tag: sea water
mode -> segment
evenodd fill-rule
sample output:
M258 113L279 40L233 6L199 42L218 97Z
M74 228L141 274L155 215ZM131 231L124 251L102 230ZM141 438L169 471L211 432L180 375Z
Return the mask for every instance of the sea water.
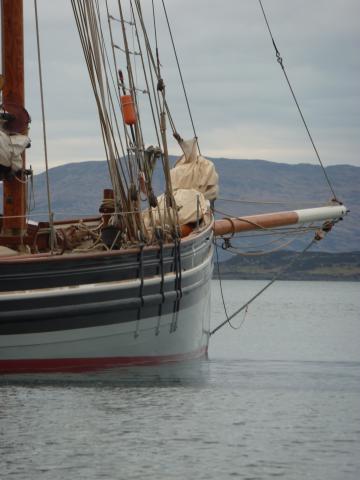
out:
M226 326L211 338L209 360L155 368L121 369L105 375L72 376L52 378L7 380L0 383L0 479L36 480L146 479L267 479L271 478L325 480L359 480L360 474L360 285L356 283L318 282L278 282L233 322L233 328ZM246 281L223 281L225 301L229 315L266 283ZM217 281L213 281L212 325L216 326L225 318Z

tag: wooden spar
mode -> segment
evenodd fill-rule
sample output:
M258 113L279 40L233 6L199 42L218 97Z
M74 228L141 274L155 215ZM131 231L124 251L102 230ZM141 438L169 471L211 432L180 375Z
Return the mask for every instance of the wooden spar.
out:
M3 90L3 102L5 106L8 103L15 104L20 107L24 107L24 47L23 24L23 0L2 0L1 4L2 10L2 45L3 73L5 78L5 82ZM0 237L0 244L4 243L5 237L9 237L7 242L17 246L23 242L21 237L25 234L26 221L25 217L26 209L26 185L14 177L10 180L4 180L3 185L3 217L2 231ZM25 154L23 154L23 168L25 168Z
M321 222L336 220L343 217L347 212L347 208L343 205L330 206L291 211L287 211L248 216L232 218L219 219L214 222L214 233L219 236L229 234L261 229L266 229L306 223Z

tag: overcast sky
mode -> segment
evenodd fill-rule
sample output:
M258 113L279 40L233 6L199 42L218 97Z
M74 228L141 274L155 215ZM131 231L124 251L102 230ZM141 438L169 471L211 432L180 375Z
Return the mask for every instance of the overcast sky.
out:
M198 134L202 153L214 157L261 159L290 163L317 163L276 58L257 0L166 0L167 7ZM360 166L360 0L262 0L289 76L325 165L345 163ZM52 166L77 161L105 159L95 106L72 14L70 0L38 0L46 108L49 159ZM27 107L32 117L31 131L32 145L27 157L37 173L44 170L34 22L33 0L24 0L25 7ZM162 25L161 1L156 0L158 12L159 48L168 97L178 129L184 138L191 137L192 131L187 117L166 29ZM143 0L144 14L149 12L150 0ZM147 143L154 144L154 138L146 138ZM172 146L172 153L177 154L176 147Z

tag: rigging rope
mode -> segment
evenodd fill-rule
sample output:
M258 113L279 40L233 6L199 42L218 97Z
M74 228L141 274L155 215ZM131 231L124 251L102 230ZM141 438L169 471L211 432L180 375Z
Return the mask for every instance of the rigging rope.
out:
M45 165L46 185L47 189L47 200L49 220L50 232L50 247L51 253L53 253L55 241L54 228L53 221L54 215L52 210L50 189L49 172L48 161L47 146L46 123L45 115L44 98L42 76L41 56L40 45L40 38L38 17L37 0L34 0L35 19L36 29L37 53L38 60L38 64L39 84L40 88L41 110L42 114L43 136L44 151Z
M320 165L323 171L324 176L333 195L336 202L338 197L336 196L334 188L326 171L317 149L303 114L288 76L286 72L282 57L281 56L274 39L265 11L262 4L262 0L259 0L259 2L270 36L276 55L277 60L282 70L291 93L301 118L313 148Z
M218 251L218 246L215 239L214 239L216 257L216 261L218 274L220 290L222 302L226 318L229 325L232 329L236 330L240 328L244 322L245 320L245 314L243 320L239 326L238 327L234 327L231 322L228 314L225 300L223 291L221 274L220 271L220 265Z
M261 226L261 225L255 222L250 220L243 217L236 217L236 220L239 220L256 227L261 230L267 230L265 231L273 230L270 228ZM224 220L228 220L232 225L233 230L234 228L233 221L229 215L222 211L214 208L214 212L219 213L225 216Z
M270 250L264 251L259 251L260 248L264 248L265 246L273 244L279 242L284 238L288 238L288 234L276 239L261 245L257 246L257 251L243 251L238 248L233 246L230 242L230 239L223 238L224 242L221 248L225 250L234 255L245 256L261 256L269 254L274 253L287 247L297 239L296 237L291 238L279 245L274 247Z
M278 227L277 229L271 230L270 227L266 233L260 230L257 231L252 234L247 234L241 233L241 237L241 239L248 238L256 238L268 236L273 236L278 235L282 236L291 235L302 235L303 233L307 233L312 230L316 230L320 227L288 227L284 228ZM236 238L240 238L240 237L233 237Z
M319 201L315 202L316 201L307 201L299 200L296 202L293 198L290 200L277 201L267 200L260 201L245 199L234 199L230 198L218 197L216 201L220 201L232 203L250 204L257 205L294 205L299 206L299 204L304 205L319 206ZM329 202L324 202L325 206L329 204Z
M182 74L178 57L177 52L175 45L171 28L164 0L162 0L162 3L165 15L170 36L176 61L181 82L185 98L190 119L192 125L194 136L196 139L197 144L200 156L202 154L201 153L195 126L192 115L188 98Z
M105 45L103 33L102 36L102 40L104 45L104 49L109 70L114 89L116 93L115 96L117 100L117 105L122 113L120 102L121 91L118 77L116 76L116 81L115 81L110 67L110 63ZM112 54L113 58L113 62L116 73L118 70L116 60L115 51L115 47L113 39L111 24L110 19L114 19L109 13L108 4L107 0L105 4L107 15ZM125 158L125 152L122 140L120 134L117 121L116 124L117 130L122 152L123 158ZM123 121L124 136L127 148L128 148L128 138L124 122ZM127 174L130 179L130 170L128 164L125 162L127 169ZM98 17L101 25L101 19L99 10L98 6ZM103 32L101 28L101 33Z
M144 21L142 13L141 5L139 0L134 0L139 20L143 35L144 41L149 59L158 82L157 89L157 93L160 98L161 95L161 103L159 98L160 118L160 128L163 151L162 160L163 158L163 167L166 185L166 194L171 203L174 204L170 175L170 168L167 144L166 129L166 121L165 114L167 114L173 133L175 133L175 126L171 116L171 114L165 98L165 86L163 80L160 76L157 65L154 58Z
M227 324L230 324L230 321L241 312L246 309L247 309L250 304L256 299L286 272L292 265L318 241L315 237L303 250L293 257L293 259L279 272L259 291L244 304L238 309L229 316L225 309L226 320L221 323L209 333L211 337L214 334L224 326Z
M108 100L113 113L114 109L111 95L109 95L110 87L106 65L106 58L104 58L104 42L101 27L97 19L97 2L80 0L71 0L74 15L78 29L85 59L88 69L89 75L98 109L98 112L107 160L116 201L115 204L115 216L122 210L130 210L127 195L127 179L124 173L121 163L119 165L118 161L120 157L118 147L118 142L120 142L122 150L121 138L117 140L113 129L107 106ZM135 237L137 233L133 230L129 219L123 218L130 236ZM121 172L118 170L120 165Z
M157 68L158 76L160 76L160 66L161 68L159 53L158 42L157 29L156 22L155 9L154 0L152 0L152 5L153 25L154 30L155 48L156 58L157 64Z
M156 99L157 99L154 86L153 81L150 63L149 64L149 75L151 78L152 83L153 95L154 99L152 99L148 76L145 65L142 49L140 41L138 29L134 10L131 2L131 11L134 23L137 42L139 49L142 66L145 81L146 85L146 91L148 96L150 108L152 116L154 127L155 132L157 139L158 144L160 147L160 136L158 126L160 123L160 117L157 103ZM157 111L157 123L156 121L156 117L155 113L154 104Z

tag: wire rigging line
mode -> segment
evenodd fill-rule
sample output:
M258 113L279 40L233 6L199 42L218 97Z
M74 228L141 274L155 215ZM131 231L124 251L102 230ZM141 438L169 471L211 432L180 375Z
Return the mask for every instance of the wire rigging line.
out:
M134 0L146 47L149 59L158 82L157 90L160 98L161 95L161 103L159 99L160 117L160 129L162 142L163 156L162 154L163 164L163 169L165 178L166 190L165 194L169 196L169 202L174 202L171 183L170 172L169 158L167 145L166 126L166 113L173 133L177 132L172 118L171 113L166 101L165 94L165 88L163 80L160 76L152 51L149 39L147 33L142 13L140 0ZM176 212L173 213L177 216Z
M216 261L217 268L219 281L220 291L223 307L227 321L231 328L235 330L239 329L241 327L245 320L245 315L243 320L241 323L238 327L233 326L229 318L229 316L227 310L226 304L223 291L221 274L220 273L220 265L218 251L218 246L216 242L216 240L214 240L215 245Z
M115 51L115 47L114 43L111 23L111 19L115 19L109 13L108 5L108 1L106 0L105 4L108 21L109 32L113 62L114 67L116 72L118 71L118 68L116 60ZM121 93L120 84L118 79L116 76L116 82L111 71L110 64L106 49L104 48L111 78L115 89L117 92L116 96L117 102L121 113L122 112L120 104L120 99ZM123 125L125 142L128 150L128 139L127 132L123 121ZM122 150L123 158L127 157L126 156L125 152L121 138L120 133L118 132L119 137ZM124 162L127 168L127 172L129 179L131 175L128 164ZM101 21L100 14L98 13L99 22Z
M230 321L241 312L247 309L250 304L256 299L286 272L303 254L305 254L317 241L315 237L303 250L293 257L285 267L279 272L260 290L244 304L238 309L229 316L228 317L227 313L225 309L226 316L226 320L221 323L210 332L210 337L228 323L230 324Z
M46 123L45 114L44 97L42 75L41 57L40 44L40 38L38 16L37 0L34 0L35 19L36 27L37 54L38 60L38 69L40 90L41 108L42 115L43 135L44 152L45 162L46 188L47 186L47 199L49 220L50 230L50 242L51 252L53 252L55 239L54 235L53 220L54 217L52 209L50 189L49 172L48 159L47 146Z
M127 180L120 164L121 174L117 160L119 156L117 141L107 107L107 101L113 102L108 94L110 90L108 75L106 68L106 62L104 58L102 35L101 29L98 23L96 9L97 2L91 1L71 0L74 15L83 49L84 56L88 69L97 107L108 165L116 201L114 205L116 214L122 210L129 210L127 194ZM127 219L123 219L125 223L129 224Z
M287 74L284 66L283 61L274 39L266 14L262 4L262 0L259 0L259 2L270 36L276 55L277 61L281 67L293 98L301 118L313 148L320 165L322 167L323 173L330 189L334 197L334 200L338 200L336 195L332 184L323 164L315 144L299 104L294 91Z
M157 115L158 123L160 123L159 113L158 112L158 108L155 91L153 83L152 82L153 92L153 98L152 98L148 76L146 69L144 58L141 45L138 28L137 26L134 9L131 2L131 10L135 31L137 42L139 49L141 62L147 91L148 99L153 121L154 128L157 139L158 144L160 147L160 136L159 131L157 125L156 117L156 113L154 108L154 104L157 111ZM149 69L149 76L151 77L151 81L153 80L152 77L151 66ZM147 52L145 45L145 50L147 54Z
M302 200L294 201L294 199L290 200L274 201L276 200L262 200L240 199L217 197L217 201L232 203L236 203L256 205L296 205L297 207L300 205L319 206L319 201L306 201ZM329 204L329 202L324 202L325 206Z
M200 148L196 131L195 126L193 119L189 102L185 85L182 74L175 44L170 24L165 4L164 0L162 0L162 3L163 7L170 36L177 65L179 74L181 81L182 87L184 94L191 123L192 125L194 136L195 136L199 152L201 156L201 153Z
M160 62L159 53L158 42L157 29L156 22L155 9L154 0L152 0L152 9L153 23L154 33L155 45L155 49L157 65L157 72L160 77Z
M154 72L156 78L158 82L162 80L158 71L157 65L154 58L147 32L142 13L141 7L140 0L134 0L143 36L146 47L149 62L151 65ZM173 132L174 134L176 131L175 124L172 117L170 110L165 98L163 98L162 101L165 107L166 112ZM159 104L160 106L160 99Z
M313 228L311 228L298 232L288 233L272 240L264 243L260 245L256 245L256 247L252 247L252 250L246 251L240 250L237 246L233 246L231 243L227 244L228 239L221 237L224 241L223 245L221 246L223 250L225 250L233 255L244 256L262 256L270 254L278 251L283 249L287 247L292 243L297 240L300 235L304 235L310 233L308 232L313 232ZM277 245L269 250L265 251L259 249L264 249L264 247L268 247L270 245L278 244L283 241L280 245ZM293 237L289 238L290 234ZM315 228L318 230L319 226ZM216 245L219 244L215 241ZM286 239L286 241L282 240ZM256 248L256 250L253 249Z
M277 235L283 238L290 235L295 236L299 236L310 232L311 231L315 231L319 229L319 226L311 226L307 227L288 227L284 228L280 227L272 229L267 229L266 231L258 230L253 233L248 234L240 233L242 235L231 237L235 239L254 238L260 238L264 237L269 236L273 237ZM222 235L220 238L225 239Z
M102 57L104 65L104 70L106 70L105 59L108 66L108 75L106 72L106 82L108 93L108 104L109 118L111 126L111 130L114 131L113 124L111 121L111 117L113 116L118 137L123 157L125 158L125 152L119 129L118 123L116 120L116 113L113 98L110 91L110 87L108 79L109 75L115 92L115 97L117 101L116 104L121 111L120 99L117 93L117 87L118 83L114 79L112 72L104 37L101 18L99 5L98 0L96 2L96 11L99 29L99 40L101 45L102 51ZM125 181L126 181L126 176L121 162L119 161L120 168ZM110 22L109 24L109 31L111 43L112 43L112 32ZM116 63L113 48L113 59L114 65L116 68ZM127 168L128 177L130 176L129 169ZM106 3L106 9L107 7L107 1ZM126 167L127 165L125 161Z

